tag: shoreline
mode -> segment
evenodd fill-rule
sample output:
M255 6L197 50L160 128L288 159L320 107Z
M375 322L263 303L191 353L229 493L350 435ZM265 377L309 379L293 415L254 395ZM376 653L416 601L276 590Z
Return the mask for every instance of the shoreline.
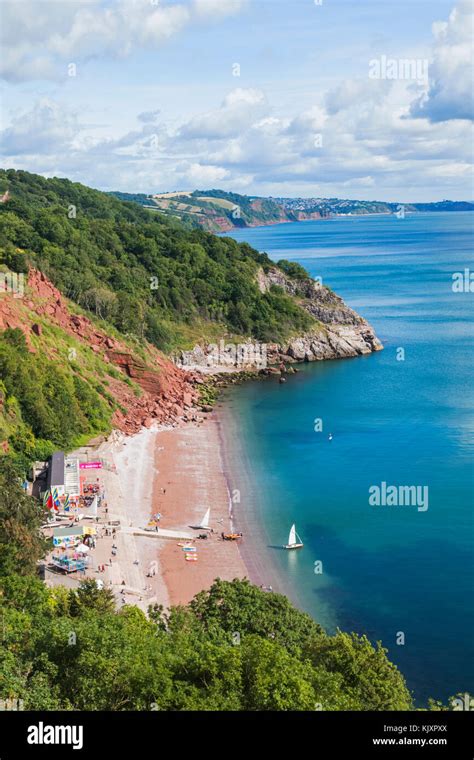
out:
M83 446L70 454L84 461L101 459L103 468L91 472L91 479L100 483L103 499L96 522L97 542L85 572L63 575L44 570L47 584L76 588L80 582L88 578L100 581L114 594L117 609L125 604L137 606L145 613L150 605L160 605L164 610L190 602L197 593L210 588L215 580L249 579L254 585L286 595L299 607L294 590L285 589L285 580L278 568L262 515L263 509L249 454L240 433L238 416L232 412L234 386L229 386L224 396L200 422L191 421L170 425L155 424L128 435L115 428L107 440ZM209 531L190 527L199 525L210 508ZM242 540L223 540L221 533L243 532ZM157 533L148 525L156 513L160 513ZM185 545L192 546L196 561L186 560ZM208 537L204 540L197 537L205 532Z
M193 539L189 542L171 540L155 542L162 544L159 559L159 577L166 588L169 605L187 604L200 590L209 588L217 577L225 581L249 576L239 550L238 541L223 541L220 533L232 531L232 520L228 485L224 472L218 425L214 414L210 414L202 425L187 424L158 433L154 453L154 476L151 513L161 513L160 528L178 529L193 534ZM190 529L191 525L199 525L207 510L210 509L209 531ZM182 543L190 543L195 549L196 561L187 561ZM197 537L204 533L208 536L204 541Z
M221 407L216 414L220 432L220 438L226 477L231 491L238 489L241 501L234 507L233 516L236 530L244 533L244 539L238 547L247 570L249 580L255 585L268 588L289 598L296 607L305 610L299 595L290 584L290 579L285 577L278 565L276 551L281 549L272 540L265 524L265 514L264 495L260 492L251 460L251 452L247 451L245 443L240 432L238 415L234 414L232 410L233 406L232 389L228 389L228 394L220 401Z
M164 609L187 603L200 591L208 589L216 579L227 580L248 578L252 583L288 595L268 548L269 542L262 524L258 502L258 489L254 486L249 461L238 433L237 421L229 408L231 401L228 396L219 408L206 416L206 422L198 425L189 423L172 427L156 426L130 436L114 433L109 440L93 448L94 456L100 456L108 465L100 472L107 498L109 520L120 520L120 527L115 537L117 553L105 575L91 575L103 580L114 592L119 607L125 603L138 606L145 612L150 604L161 604ZM98 543L94 556L96 566L109 558L113 539L103 537ZM145 527L152 516L161 513L158 533L147 536L133 532ZM201 530L193 530L190 526L199 524L208 508L210 512L208 539L198 539ZM244 535L242 541L223 541L220 533L241 531ZM160 535L161 529L194 536L186 541ZM198 561L186 561L182 544L194 546Z
M378 216L393 216L395 213L387 211L388 212L372 212L364 214L335 214L328 216L293 220L289 219L282 220L259 224L249 224L244 227L233 226L229 229L216 231L212 233L219 236L232 234L231 233L236 230L251 229L256 229L277 226L283 224L292 224L319 221L323 222L338 219L351 218L349 219ZM425 212L407 211L406 214L432 213L434 212Z

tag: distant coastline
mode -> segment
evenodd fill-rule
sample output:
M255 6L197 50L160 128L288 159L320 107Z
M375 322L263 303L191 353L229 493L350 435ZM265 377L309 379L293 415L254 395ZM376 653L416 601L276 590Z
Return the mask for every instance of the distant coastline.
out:
M177 191L156 194L132 193L113 191L109 193L120 199L138 204L152 213L179 219L189 227L200 228L219 234L237 229L270 226L278 224L331 219L342 217L358 217L380 215L421 213L474 211L474 203L467 201L452 201L448 200L426 203L393 202L330 198L299 198L247 196L217 189L209 190Z

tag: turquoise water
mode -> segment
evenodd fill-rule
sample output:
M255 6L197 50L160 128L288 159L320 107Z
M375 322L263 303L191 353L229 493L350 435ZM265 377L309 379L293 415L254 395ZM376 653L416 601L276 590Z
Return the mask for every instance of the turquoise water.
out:
M452 274L472 265L472 213L411 215L402 220L389 216L338 219L241 230L231 236L269 254L275 260L284 258L298 261L368 319L385 345L385 350L367 357L300 365L300 372L281 386L275 381L245 384L232 392L232 413L251 468L256 516L263 527L259 537L274 564L266 583L281 580L295 601L330 630L338 627L367 634L372 641L380 639L404 674L416 698L422 702L429 696L445 699L459 691L474 693L473 536L473 466L474 430L472 293L453 293ZM368 489L384 481L390 485L427 485L429 501L426 512L413 507L369 506ZM301 552L285 552L280 549L294 520L305 545ZM317 418L322 419L323 432L314 432ZM315 574L315 561L322 561L323 573ZM403 348L404 361L396 359Z

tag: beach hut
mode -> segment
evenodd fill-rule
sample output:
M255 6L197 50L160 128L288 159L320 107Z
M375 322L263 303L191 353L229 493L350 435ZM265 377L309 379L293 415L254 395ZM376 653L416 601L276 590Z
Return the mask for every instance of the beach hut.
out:
M65 456L64 452L58 451L53 453L49 460L47 474L47 488L51 493L54 488L59 496L64 496L66 492L65 485Z
M72 547L81 542L84 534L84 530L83 526L71 526L63 528L53 528L53 545L56 547Z
M65 489L69 497L77 497L81 494L80 474L79 459L67 457L65 461Z

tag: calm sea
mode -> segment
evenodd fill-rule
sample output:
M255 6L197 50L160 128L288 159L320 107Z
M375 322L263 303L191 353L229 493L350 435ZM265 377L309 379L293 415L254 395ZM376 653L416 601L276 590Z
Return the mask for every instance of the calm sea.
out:
M252 499L236 509L250 509L255 530L252 538L268 583L284 588L298 605L309 612L330 631L340 628L366 634L372 641L381 640L421 703L429 696L445 699L459 691L474 693L473 601L474 579L474 489L473 466L474 432L473 360L474 334L472 322L473 292L453 292L453 273L473 268L473 215L469 213L431 213L398 218L391 216L345 218L232 231L231 236L269 254L273 260L288 259L302 263L314 278L318 276L372 323L386 350L367 357L303 365L283 386L274 381L247 384L232 390L231 411L234 427L251 471ZM416 506L369 506L369 487L382 484L425 487L424 511ZM293 521L305 545L299 553L280 550Z

